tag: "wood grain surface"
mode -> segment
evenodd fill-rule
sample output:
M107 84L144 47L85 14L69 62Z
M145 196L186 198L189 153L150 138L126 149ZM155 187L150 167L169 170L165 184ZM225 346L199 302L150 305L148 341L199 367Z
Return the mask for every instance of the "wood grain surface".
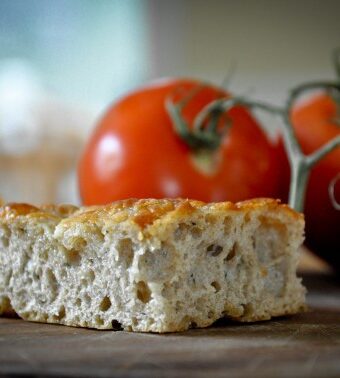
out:
M37 376L140 377L340 377L340 286L332 276L322 275L308 275L303 278L309 290L308 299L311 311L299 315L253 324L243 325L222 321L207 329L197 329L182 333L162 335L92 330L25 322L18 319L0 319L0 375L5 376Z

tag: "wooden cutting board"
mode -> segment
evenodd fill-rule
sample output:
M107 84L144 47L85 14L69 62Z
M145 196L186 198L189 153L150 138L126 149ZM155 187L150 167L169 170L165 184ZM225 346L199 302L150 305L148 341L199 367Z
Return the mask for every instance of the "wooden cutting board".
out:
M0 373L4 376L14 375L37 376L168 377L275 377L340 377L340 285L329 275L309 275L304 277L304 281L309 290L308 301L310 308L309 312L286 318L278 318L272 321L243 325L225 322L221 322L207 329L198 329L176 334L159 335L80 329L62 326L31 323L16 319L0 319Z

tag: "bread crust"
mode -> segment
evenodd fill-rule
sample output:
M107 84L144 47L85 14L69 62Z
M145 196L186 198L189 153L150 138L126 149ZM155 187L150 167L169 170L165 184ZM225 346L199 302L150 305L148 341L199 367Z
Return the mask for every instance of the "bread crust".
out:
M34 219L39 218L39 222L45 218L54 217L64 221L65 226L70 222L78 222L82 223L89 222L108 221L114 224L119 223L128 219L142 230L143 230L160 220L165 219L171 214L172 221L193 214L199 210L208 209L215 212L232 211L252 211L261 208L265 208L273 210L278 209L294 219L303 221L304 215L295 211L285 204L281 204L280 200L265 198L258 198L236 203L228 202L207 203L200 201L179 198L177 199L128 199L114 202L110 204L101 206L81 207L66 204L58 205L53 205L49 204L38 207L24 203L9 203L0 207L0 220L5 218L8 222L15 221L16 217L24 216L28 219Z
M99 230L110 230L120 223L124 223L124 227L134 230L139 240L145 240L151 243L162 242L162 238L169 234L168 229L181 223L182 220L209 217L212 225L218 217L223 218L232 214L242 215L246 223L252 213L266 211L270 213L280 213L287 223L293 222L301 236L304 225L304 216L277 200L265 198L259 198L236 203L227 202L215 203L208 203L186 199L129 199L115 202L104 206L78 207L71 205L43 205L39 207L22 203L10 203L0 207L0 223L7 225L22 223L37 224L51 223L55 229L54 237L58 237L81 226L90 227L89 231L91 235L91 227L95 226ZM296 299L287 304L286 299L278 302L276 308L269 311L264 307L263 311L252 311L241 306L236 307L230 303L225 303L225 313L232 319L245 322L269 319L273 316L295 313L306 309L303 301L304 293L304 288L297 286L300 292ZM161 328L136 328L136 330L146 331L167 332L187 330L190 322L185 318L182 323L173 323L169 322ZM78 322L62 320L56 317L47 319L43 316L39 317L36 312L25 314L27 320L56 322L74 326L90 326ZM202 317L198 323L200 327L207 326L220 317L221 313L217 311L210 318ZM13 311L9 302L5 300L1 303L1 291L0 293L0 313L6 314ZM70 250L70 258L76 242L74 237L70 239L71 246L63 245ZM268 273L266 269L258 272L265 277ZM281 226L274 223L269 225L275 228ZM176 261L177 257L171 256ZM78 252L83 253L80 248ZM176 269L181 265L176 265ZM299 281L295 284L300 285Z
M62 219L72 215L74 213L80 209L77 206L65 204L57 205L48 204L37 207L30 204L24 203L8 203L0 206L0 219L5 219L8 221L13 220L14 222L16 218L21 216L25 216L28 218L39 218L41 219L45 217L49 219L52 215L53 217Z

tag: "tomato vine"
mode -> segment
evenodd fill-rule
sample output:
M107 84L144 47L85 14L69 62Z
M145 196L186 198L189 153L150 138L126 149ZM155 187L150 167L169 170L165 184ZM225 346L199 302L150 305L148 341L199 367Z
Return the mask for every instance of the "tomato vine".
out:
M334 61L335 67L338 77L338 81L330 81L326 82L322 81L303 84L293 89L290 94L284 107L279 107L268 103L249 100L243 97L234 97L226 99L219 99L207 105L198 115L195 120L194 129L202 132L207 119L211 118L212 114L217 114L220 116L234 107L240 105L252 109L259 109L273 114L280 117L282 121L282 132L291 170L291 178L289 194L289 205L297 211L303 211L305 195L309 176L312 168L328 154L336 148L340 146L340 135L334 138L312 153L307 155L304 154L299 143L294 130L291 119L291 112L296 100L306 92L320 89L328 92L334 98L340 98L340 65L339 61L340 53L340 49L335 51L334 56Z

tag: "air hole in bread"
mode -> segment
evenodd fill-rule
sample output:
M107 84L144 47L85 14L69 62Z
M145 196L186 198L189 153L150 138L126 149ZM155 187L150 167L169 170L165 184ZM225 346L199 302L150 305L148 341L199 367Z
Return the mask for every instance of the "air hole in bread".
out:
M81 258L79 251L75 249L71 249L66 251L66 259L68 264L73 265L79 265Z
M61 319L65 318L66 314L66 311L64 306L61 306L59 309L58 315L57 316L57 320L63 320Z
M1 234L0 240L3 247L8 247L9 245L9 241L11 234L11 232L8 226L4 225L3 224L0 230Z
M268 217L259 216L260 225L257 229L254 235L255 242L254 243L254 248L260 262L262 263L266 263L281 256L285 253L286 246L284 240L288 239L287 238L287 226L278 220Z
M254 309L253 305L249 303L250 304L245 304L241 305L243 308L243 316L247 316L251 315L254 311Z
M236 255L239 248L238 243L234 243L227 256L225 259L225 261L229 261L233 259Z
M117 320L115 319L111 321L112 329L115 331L119 331L123 330L122 326L120 322Z
M193 238L196 239L200 238L202 235L202 231L200 227L199 226L195 226L191 228L190 232Z
M60 271L60 276L63 280L64 279L67 277L67 272L65 268L62 268L61 273Z
M46 262L48 261L48 252L47 250L43 250L40 254L40 259Z
M118 257L119 261L124 262L125 262L126 267L130 267L132 263L134 254L133 251L133 244L130 238L125 238L118 241L117 245Z
M151 297L151 292L147 284L143 281L139 281L137 284L137 298L144 303L148 303L150 301Z
M23 273L29 261L30 256L32 255L32 248L33 247L29 246L28 251L30 253L23 253L21 256L20 261L19 272L22 273Z
M72 239L72 243L73 249L80 250L84 249L87 244L87 242L84 238L80 237L75 237Z
M175 307L175 311L177 312L181 311L183 307L183 303L180 301L176 301Z
M196 279L194 273L191 273L190 276L189 280L190 284L195 285L196 283Z
M186 233L189 226L187 224L183 223L179 223L174 233L174 239L177 241L185 238Z
M246 213L244 217L244 223L249 223L250 219L250 214L248 213Z
M13 274L13 270L11 269L10 269L6 272L5 273L4 281L4 285L9 285L11 279Z
M86 295L85 293L83 298L87 305L90 305L91 301L91 297L87 294Z
M98 315L95 316L95 321L96 325L100 326L104 325L104 320Z
M231 232L233 222L231 217L230 216L226 216L228 217L225 217L223 223L224 227L224 231L227 235L228 234Z
M167 282L163 284L163 289L162 287L161 295L165 298L170 298L173 292L173 290L172 286L168 283Z
M217 221L217 217L215 215L211 214L207 214L205 217L205 221L210 224L212 225L216 223Z
M33 273L33 279L36 281L40 280L42 275L42 268L39 266Z
M54 301L58 294L58 290L59 286L57 280L53 271L49 268L47 268L45 272L45 276L46 284L49 290L49 296L50 301Z
M197 239L201 237L202 235L202 231L200 227L194 222L191 222L191 224L183 223L179 223L174 233L174 239L177 241L185 239L188 235L191 235L193 239Z
M197 328L197 323L193 321L193 322L190 323L189 328Z
M218 281L214 281L211 283L211 287L212 285L215 289L215 291L216 293L220 291L221 290L221 286Z
M204 296L201 297L196 300L195 307L198 311L202 311L203 312L205 310L207 303L206 297L202 297ZM189 294L191 293L187 293L187 296L191 295Z
M254 236L251 236L251 241L252 247L255 252L256 249L256 240Z
M95 274L93 270L89 270L86 275L89 282L93 282L95 279Z
M13 310L11 304L10 298L7 296L2 296L4 297L0 297L0 314L4 312L7 314L7 312L11 312Z
M109 297L107 296L105 296L102 300L100 304L100 311L103 311L104 312L108 310L111 306L111 301Z
M2 236L0 240L1 240L1 245L6 248L9 246L9 237L5 236Z
M55 290L56 290L58 285L57 280L53 271L49 268L47 269L46 270L46 278L49 285L51 287Z
M210 256L216 257L216 256L220 255L223 250L223 247L217 244L212 244L207 247L207 254Z
M187 327L189 324L189 328L190 326L192 317L191 319L191 316L187 315L185 315L181 320L180 324L185 327Z
M19 238L20 236L20 238L24 236L25 234L25 232L23 228L19 228L13 233L16 233Z

